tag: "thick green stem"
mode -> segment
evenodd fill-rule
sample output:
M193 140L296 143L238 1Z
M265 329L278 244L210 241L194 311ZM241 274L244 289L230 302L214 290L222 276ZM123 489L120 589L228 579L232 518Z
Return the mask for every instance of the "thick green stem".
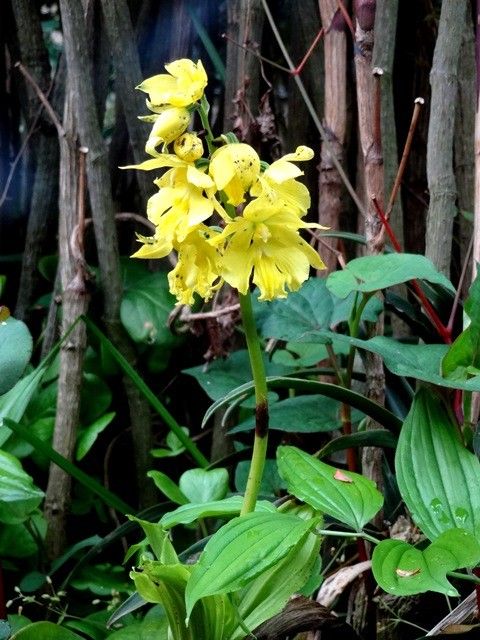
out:
M254 318L250 294L240 295L240 306L254 384L255 388L256 410L256 416L255 437L250 468L241 515L254 511L259 491L266 458L268 439L268 393L265 370L261 349Z

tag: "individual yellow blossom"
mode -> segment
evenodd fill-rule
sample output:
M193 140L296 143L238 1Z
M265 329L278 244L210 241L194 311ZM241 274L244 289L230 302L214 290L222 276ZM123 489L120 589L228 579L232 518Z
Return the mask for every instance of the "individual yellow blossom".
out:
M305 161L312 159L314 155L313 150L305 146L299 146L294 153L287 154L278 160L272 163L259 178L250 191L251 195L256 196L264 196L272 202L276 202L279 199L288 204L290 208L296 209L300 215L305 214L310 206L310 195L306 186L295 179L304 173L292 162Z
M147 259L160 259L169 255L173 248L172 242L162 237L161 233L156 230L155 235L148 237L137 234L137 238L139 242L142 242L142 246L135 253L131 255L132 258Z
M148 154L154 156L158 156L158 152L156 149L160 144L167 145L177 139L188 127L190 120L190 113L185 107L173 107L167 106L158 110L158 115L154 116L147 116L147 120L154 119L154 124L146 143L145 149Z
M310 266L321 269L326 267L318 254L298 233L299 228L314 227L319 228L319 224L302 222L299 216L284 203L273 204L266 198L257 198L246 206L242 215L229 222L219 237L213 240L214 244L224 243L221 273L225 281L244 295L248 292L251 278L260 290L260 300L269 300L287 297L287 289L295 292L308 277Z
M203 225L198 225L179 246L177 266L168 274L170 292L175 295L179 303L189 305L194 304L194 294L197 294L206 301L210 299L214 293L223 284L220 275L220 254L217 248L209 241L216 232Z
M224 191L228 199L229 204L237 206L245 200L245 194L258 179L260 172L260 158L254 149L250 146L244 143L232 143L225 145L213 153L210 164L209 172L215 182L216 186L219 191Z
M201 139L194 133L185 133L174 141L174 152L179 158L187 162L193 162L199 159L203 154L203 144Z
M142 91L149 94L150 103L154 106L165 105L170 105L178 107L184 107L192 104L201 98L208 81L204 68L200 60L195 64L192 60L186 59L180 59L165 65L168 74L159 74L145 80L136 88Z

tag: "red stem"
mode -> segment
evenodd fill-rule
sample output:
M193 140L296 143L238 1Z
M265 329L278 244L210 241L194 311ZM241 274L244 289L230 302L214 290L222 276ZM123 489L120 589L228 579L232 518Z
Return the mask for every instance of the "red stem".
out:
M295 76L300 74L313 51L324 34L324 28L322 27L316 36L299 65L293 70L290 73Z
M446 344L452 344L452 339L450 328L444 326L436 311L426 297L417 280L412 280L411 284L422 304L426 313L442 338ZM402 251L401 247L388 221L375 196L372 196L372 201L376 211L394 248L397 253L401 253Z

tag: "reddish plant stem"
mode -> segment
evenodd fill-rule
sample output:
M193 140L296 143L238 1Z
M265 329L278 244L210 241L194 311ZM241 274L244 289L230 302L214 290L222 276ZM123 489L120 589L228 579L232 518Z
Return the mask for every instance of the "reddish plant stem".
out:
M307 51L305 55L299 64L294 70L290 71L291 75L299 75L303 69L310 56L320 40L324 35L325 31L323 27L322 27L316 36L311 45Z
M452 342L451 330L443 324L437 313L425 295L417 280L412 280L411 283L413 288L421 302L426 313L437 330L443 341L447 344L451 344ZM401 253L402 251L399 243L390 225L375 196L372 196L372 201L376 211L382 223L395 251Z
M338 6L352 35L353 40L355 41L355 32L351 18L343 2L343 0L338 0Z

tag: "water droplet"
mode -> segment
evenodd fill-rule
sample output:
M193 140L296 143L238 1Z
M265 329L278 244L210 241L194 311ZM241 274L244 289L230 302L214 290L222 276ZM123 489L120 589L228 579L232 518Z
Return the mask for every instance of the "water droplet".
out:
M449 522L449 518L444 510L442 502L438 498L434 498L430 503L430 507L433 512L434 516L436 517L439 522L445 524Z
M462 507L459 507L455 509L454 516L456 521L459 526L463 526L468 518L469 514L467 510Z

